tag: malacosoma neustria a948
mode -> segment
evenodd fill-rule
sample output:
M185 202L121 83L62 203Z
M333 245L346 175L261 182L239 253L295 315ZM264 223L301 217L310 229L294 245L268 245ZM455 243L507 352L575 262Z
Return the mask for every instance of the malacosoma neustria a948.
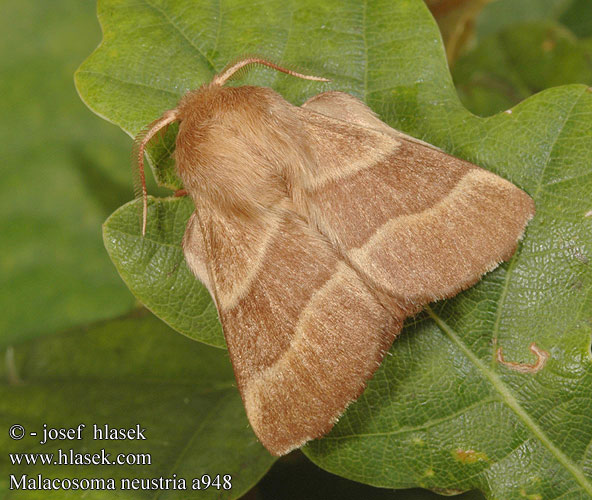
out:
M175 121L180 122L174 155L177 171L195 205L182 242L187 265L208 289L215 301L247 416L258 438L272 454L282 455L328 432L348 405L359 396L402 327L403 321L429 302L454 296L513 254L527 224L534 214L534 203L526 193L500 177L387 126L363 103L347 93L332 91L318 94L300 106L291 105L272 89L252 86L224 87L225 82L241 67L258 63L303 79L326 80L296 73L259 58L247 58L231 66L198 89L186 94L175 109L167 111L136 138L138 168L141 174L144 205L142 229L145 233L147 203L143 166L144 147L158 131Z

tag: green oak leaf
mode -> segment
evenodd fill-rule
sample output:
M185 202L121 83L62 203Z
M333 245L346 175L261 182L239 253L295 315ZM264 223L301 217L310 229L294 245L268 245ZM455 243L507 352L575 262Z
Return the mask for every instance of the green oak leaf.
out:
M453 76L463 104L474 113L485 116L507 109L529 96L548 87L572 83L583 83L592 84L592 39L578 39L563 26L555 22L542 22L515 24L490 36L482 38L474 48L458 59L453 70Z
M93 499L115 498L130 499L159 498L238 498L254 485L275 461L258 442L248 424L225 352L189 340L175 333L152 315L142 312L135 315L60 334L14 345L14 354L0 361L0 419L4 430L17 423L39 434L36 438L28 436L19 441L10 440L6 431L0 434L0 447L7 453L58 453L58 449L84 453L99 453L102 448L114 458L121 453L150 454L151 465L107 465L13 466L5 452L0 459L2 498L47 498L48 491L8 491L9 473L19 479L23 473L35 478L38 474L51 478L114 477L118 489L114 491L90 490L78 493ZM120 478L173 478L187 479L188 491L120 490ZM145 428L145 440L121 441L93 441L93 424L115 428ZM81 423L86 424L82 441L56 441L41 445L42 423L58 428L76 427ZM231 474L232 490L191 490L191 479L204 475ZM66 492L54 492L54 498L64 498Z
M362 397L351 406L329 435L303 448L309 459L337 475L389 489L420 486L449 494L477 487L489 498L583 498L592 495L592 423L590 419L592 374L590 350L592 310L592 216L592 93L583 85L564 86L542 92L505 113L486 118L475 117L464 108L456 95L435 23L420 0L350 2L268 1L263 4L110 0L99 2L99 15L105 35L102 43L75 75L79 92L89 107L133 134L172 106L186 90L197 87L242 53L257 53L332 79L330 84L304 82L260 68L236 82L271 86L296 105L320 91L337 88L358 96L391 125L490 170L524 188L534 199L538 210L515 257L455 299L437 303L410 321ZM216 343L211 327L215 312L204 303L204 293L188 277L180 247L184 222L193 208L187 200L151 198L146 239L141 238L138 202L123 206L103 226L107 248L131 290L171 325L190 336ZM501 346L507 359L523 364L534 361L528 347L533 342L550 355L542 371L522 374L495 361L496 349ZM169 176L171 165L154 155L159 178ZM162 150L172 151L172 138L164 137Z
M0 302L0 346L93 321L123 314L135 306L133 297L121 282L104 252L99 227L106 216L130 197L129 168L121 164L129 159L129 142L120 131L89 113L78 97L72 81L72 73L80 62L101 39L93 4L89 2L23 0L3 3L0 30L5 41L0 47L0 140L2 147L0 198Z
M130 202L113 213L105 223L103 229L105 245L121 276L136 296L155 313L174 328L192 338L217 347L225 347L225 342L214 305L206 288L196 279L185 263L181 242L187 221L194 208L189 198L157 198L149 197L146 238L142 236L139 216L141 209L141 202Z

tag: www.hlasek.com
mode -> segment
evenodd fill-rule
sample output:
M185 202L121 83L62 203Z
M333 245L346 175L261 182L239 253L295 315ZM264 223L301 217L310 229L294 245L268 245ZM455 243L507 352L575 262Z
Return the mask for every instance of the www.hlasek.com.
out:
M228 474L207 474L187 479L174 473L167 477L127 477L123 478L103 477L51 477L41 474L16 473L9 476L9 490L167 490L203 490L207 489L228 490L232 489L232 477ZM103 449L95 453L84 453L69 449L60 449L55 452L35 453L8 453L10 464L15 467L43 466L152 466L152 453L124 453L112 454ZM146 429L139 426L127 429L115 429L105 425L100 427L93 423L92 440L146 440ZM36 442L43 445L49 442L72 440L82 440L84 436L85 423L73 428L52 428L43 423L42 439ZM37 437L37 432L26 432L23 426L17 424L10 427L9 436L14 440L20 440L28 436ZM95 476L97 469L87 470L90 476Z

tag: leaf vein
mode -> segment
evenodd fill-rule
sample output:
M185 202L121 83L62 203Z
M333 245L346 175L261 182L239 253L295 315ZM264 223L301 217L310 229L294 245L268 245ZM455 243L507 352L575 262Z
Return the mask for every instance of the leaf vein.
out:
M324 439L339 440L344 439L366 437L374 437L385 436L390 437L411 432L426 430L441 423L447 422L479 406L494 402L500 402L498 397L491 396L475 402L453 413L440 418L431 420L423 424L416 426L403 427L393 431L383 432L362 433L334 436L325 436Z
M523 423L542 444L555 458L574 478L583 488L586 492L592 496L592 484L583 473L563 452L559 447L554 444L551 440L521 405L510 389L504 383L498 374L491 369L468 348L453 329L448 326L428 305L425 309L443 333L456 345L491 384L498 393L505 404L513 410L516 415Z
M147 5L161 14L175 31L177 31L182 37L210 66L213 71L216 72L215 64L208 57L187 35L173 20L166 12L165 10L157 6L152 4L149 0L143 0Z
M562 124L560 126L556 135L550 145L545 161L543 165L542 170L538 176L538 180L537 187L533 195L533 199L536 199L540 191L543 186L544 178L546 171L548 167L551 162L551 157L554 149L558 141L562 134L566 124L571 116L572 112L579 101L586 91L586 89L583 89L580 94L578 98L574 100L569 110L566 114Z
M106 73L88 70L79 70L76 74L88 74L105 78L106 79L115 81L126 85L142 87L152 90L170 95L177 98L181 96L167 89L165 89L146 84L141 82L129 81Z

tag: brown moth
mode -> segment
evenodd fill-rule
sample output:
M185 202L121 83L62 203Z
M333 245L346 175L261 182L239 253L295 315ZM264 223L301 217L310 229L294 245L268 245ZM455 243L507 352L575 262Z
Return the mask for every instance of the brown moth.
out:
M250 86L224 87L225 82L239 69L249 64L262 64L297 77L322 81L326 80L299 74L258 58L247 58L227 68L208 84L186 94L175 109L167 111L137 138L137 161L143 181L143 149L157 132L174 121L180 122L174 155L177 171L195 205L182 242L187 265L209 290L217 307L239 389L249 421L261 442L273 455L282 455L329 431L346 408L362 391L401 329L405 318L418 312L426 303L453 296L477 282L481 276L512 256L534 211L533 199L513 184L475 165L453 157L435 147L388 127L363 103L349 94L335 91L320 93L298 108L269 88ZM144 207L143 234L146 226L146 188L143 182Z

